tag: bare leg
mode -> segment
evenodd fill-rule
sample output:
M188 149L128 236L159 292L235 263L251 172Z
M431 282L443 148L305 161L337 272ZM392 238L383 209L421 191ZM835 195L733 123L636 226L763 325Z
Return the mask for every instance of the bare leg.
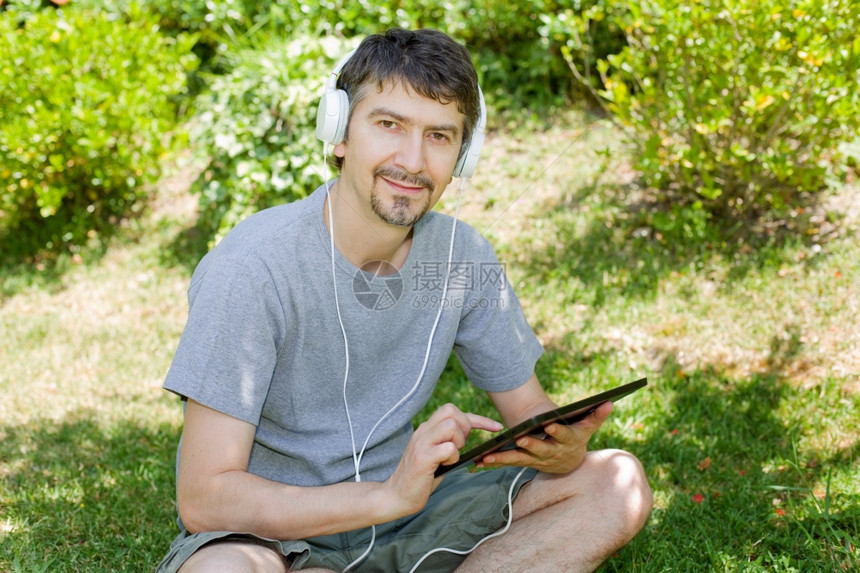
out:
M190 573L210 571L220 571L226 573L286 573L287 569L284 558L272 549L257 544L234 541L226 541L209 544L196 551L179 569L179 573Z
M645 524L652 508L651 491L641 465L636 458L626 452L615 450L603 450L589 453L581 466L569 474L561 476L539 475L535 480L523 487L513 505L513 521L507 533L484 543L470 555L458 569L458 573L496 571L565 572L590 572L597 568L608 556L631 540Z
M245 543L238 541L226 541L211 544L204 546L188 559L179 569L179 573L190 573L218 571L220 573L287 573L288 569L282 556L270 548L252 543ZM335 573L329 570L317 568L303 570L303 573Z

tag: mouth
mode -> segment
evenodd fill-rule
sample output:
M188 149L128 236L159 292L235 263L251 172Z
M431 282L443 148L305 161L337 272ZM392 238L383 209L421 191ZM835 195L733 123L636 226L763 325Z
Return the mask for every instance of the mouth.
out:
M408 174L399 170L388 168L378 168L374 173L375 178L381 179L396 193L407 195L416 195L420 194L426 190L432 192L435 187L432 180L425 176Z
M384 177L380 178L391 188L396 192L400 194L413 195L417 195L424 191L427 187L413 185L400 181L394 180Z

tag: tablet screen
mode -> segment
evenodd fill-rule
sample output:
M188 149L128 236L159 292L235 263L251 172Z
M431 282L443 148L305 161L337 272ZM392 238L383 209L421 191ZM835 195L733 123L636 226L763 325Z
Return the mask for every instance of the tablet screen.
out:
M615 401L647 385L647 378L637 380L580 400L533 417L507 430L496 435L479 445L461 454L460 458L456 463L449 465L440 465L434 474L438 477L461 466L476 462L482 457L494 451L510 448L518 438L528 434L543 435L543 428L553 422L571 424L585 417L601 404L607 401Z

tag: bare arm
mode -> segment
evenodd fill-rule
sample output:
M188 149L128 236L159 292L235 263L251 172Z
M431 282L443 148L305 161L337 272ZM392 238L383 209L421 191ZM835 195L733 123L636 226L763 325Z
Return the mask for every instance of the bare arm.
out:
M533 416L541 414L558 406L546 395L535 373L528 380L524 385L506 392L488 393L506 426L511 427Z
M413 513L423 507L430 494L440 480L432 476L439 463L454 461L472 427L497 431L498 424L489 419L461 412L452 406L443 407L415 432L395 473L385 482L344 483L318 487L298 487L267 480L248 472L248 461L255 433L255 426L189 400L186 408L177 491L179 510L183 522L190 532L222 530L247 531L278 539L295 539L340 532L385 522Z
M567 473L579 466L585 458L588 442L592 434L597 431L612 410L611 402L602 405L586 418L572 425L558 424L550 424L545 429L547 436L544 440L531 436L520 438L517 442L518 449L499 452L487 455L477 467L528 466L550 473ZM510 427L528 418L558 407L546 394L534 373L526 383L518 388L506 392L490 393L490 396L506 425Z

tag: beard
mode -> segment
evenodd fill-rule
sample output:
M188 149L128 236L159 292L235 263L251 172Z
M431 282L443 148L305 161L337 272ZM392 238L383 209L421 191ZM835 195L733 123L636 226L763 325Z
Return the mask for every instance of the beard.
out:
M378 167L373 171L374 182L370 192L371 207L376 215L390 225L400 227L411 227L432 207L431 203L435 185L430 178L420 175L413 175L401 170L390 167ZM383 203L377 188L377 182L380 177L384 177L389 180L423 187L427 191L416 197L393 195L393 202L390 206Z

